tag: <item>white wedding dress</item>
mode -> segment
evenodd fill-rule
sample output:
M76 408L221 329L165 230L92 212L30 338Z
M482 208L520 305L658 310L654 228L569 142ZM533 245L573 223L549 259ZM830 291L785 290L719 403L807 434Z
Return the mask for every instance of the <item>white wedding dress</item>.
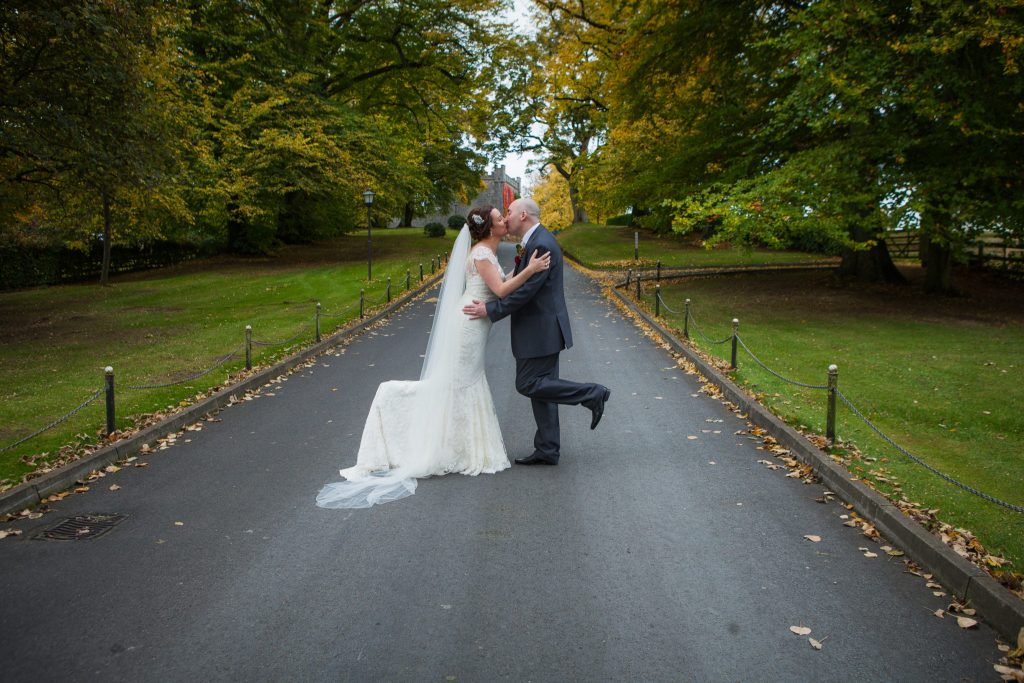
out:
M498 472L510 466L485 372L485 348L492 322L486 318L471 321L460 309L473 300L488 301L496 298L479 274L475 263L487 259L505 276L493 251L479 244L467 255L470 237L465 227L456 240L436 308L428 349L419 381L388 381L379 385L365 424L355 466L340 470L347 481L328 484L317 494L317 506L329 508L362 508L412 495L418 478L453 473L472 475Z

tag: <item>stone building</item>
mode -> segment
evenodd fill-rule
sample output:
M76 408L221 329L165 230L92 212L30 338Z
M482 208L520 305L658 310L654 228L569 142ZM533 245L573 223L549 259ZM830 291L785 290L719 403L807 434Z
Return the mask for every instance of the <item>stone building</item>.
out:
M444 214L435 214L413 219L412 223L414 227L422 227L431 222L437 222L447 226L447 221L450 215L466 216L470 209L487 205L491 205L504 212L503 192L506 185L510 188L515 197L521 196L521 187L519 178L508 176L504 165L498 167L492 172L481 177L485 187L472 201L468 206L461 203L455 203ZM400 222L396 219L390 224L393 228Z

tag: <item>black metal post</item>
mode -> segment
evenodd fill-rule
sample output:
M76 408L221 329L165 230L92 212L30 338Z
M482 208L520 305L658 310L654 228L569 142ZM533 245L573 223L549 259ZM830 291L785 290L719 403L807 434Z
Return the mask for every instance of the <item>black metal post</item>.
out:
M635 283L636 289L636 298L639 302L641 295L641 283L642 277L639 272L636 277Z
M114 381L114 369L110 366L106 366L105 371L106 412L106 432L108 437L115 432L115 404Z
M434 275L436 270L435 265L435 261L433 257L432 256L431 265L431 274Z
M391 301L391 279L390 275L387 279L387 302L390 303Z
M836 396L838 376L838 368L836 364L831 364L828 369L828 398L826 424L826 437L830 443L834 442L836 437Z
M661 296L660 291L660 284L656 285L655 300L655 311L656 317L660 317Z
M320 322L321 308L321 303L317 301L316 305L315 328L315 336L316 342L321 342Z
M371 211L372 205L367 204L367 215L368 237L368 282L372 280L372 230Z
M684 328L683 333L685 339L689 339L688 323L690 318L690 305L691 301L688 297L685 301L684 318Z
M638 257L639 249L639 232L635 230L634 235L634 260L638 260L639 256Z
M406 278L406 289L408 292L411 288L411 274L409 269L407 269Z
M731 361L731 369L737 369L737 356L738 334L739 321L735 317L732 322L733 330L732 338Z
M657 267L656 265L657 271L656 278L658 282L660 282L661 274L661 269L662 265L660 260L658 261L657 262Z
M364 317L365 301L365 290L361 289L360 291L359 308L359 316L361 320Z
M245 329L246 347L246 370L252 370L252 329L251 325L247 325Z
M424 277L424 269L422 261L419 265L419 279L422 284Z
M631 282L632 278L632 269L628 269L625 284L628 287Z

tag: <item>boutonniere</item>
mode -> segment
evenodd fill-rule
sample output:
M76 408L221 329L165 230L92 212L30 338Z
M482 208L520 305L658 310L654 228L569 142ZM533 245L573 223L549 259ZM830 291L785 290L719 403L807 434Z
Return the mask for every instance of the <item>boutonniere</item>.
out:
M515 265L518 266L521 261L522 254L524 250L522 243L517 243L515 247L516 248Z

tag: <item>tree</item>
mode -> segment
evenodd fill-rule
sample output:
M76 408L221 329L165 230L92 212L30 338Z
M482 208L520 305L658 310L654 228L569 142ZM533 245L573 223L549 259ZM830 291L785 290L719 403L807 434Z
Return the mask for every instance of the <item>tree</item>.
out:
M103 250L102 283L107 284L112 241L129 235L114 228L115 211L133 197L147 196L143 204L163 203L166 207L180 208L171 196L164 194L177 167L173 141L178 133L175 120L169 116L177 58L169 36L180 18L173 8L157 2L117 0L87 0L73 4L51 0L4 4L0 17L3 44L0 89L0 116L5 121L0 139L3 206L13 220L4 221L9 231L20 209L28 208L54 229L54 234L66 237L81 218L88 227L101 215Z

